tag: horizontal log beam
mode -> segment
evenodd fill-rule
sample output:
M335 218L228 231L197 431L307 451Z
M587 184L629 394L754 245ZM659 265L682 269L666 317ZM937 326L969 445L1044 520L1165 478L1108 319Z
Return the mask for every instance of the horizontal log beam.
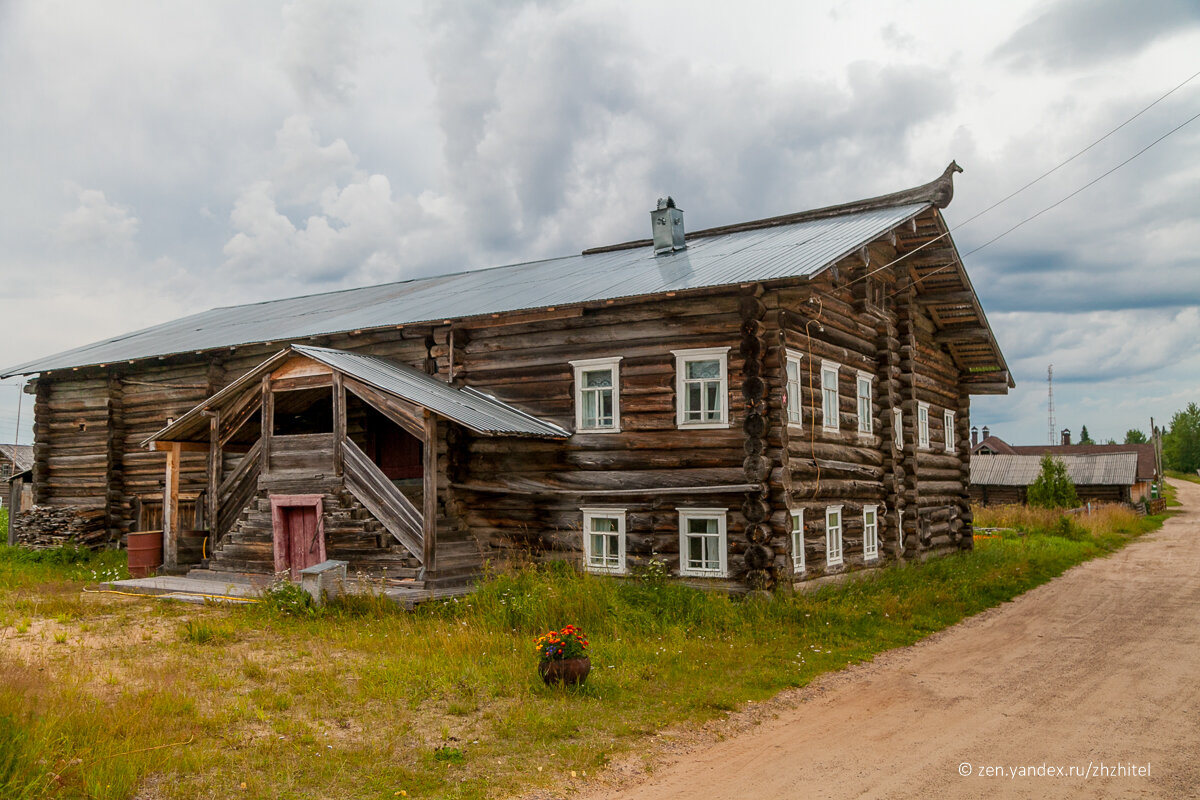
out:
M946 304L973 304L976 299L975 293L969 290L945 290L943 291L931 291L918 294L914 299L915 303L923 305Z
M989 341L991 336L988 330L982 327L973 326L960 328L950 328L935 332L933 336L935 342L940 343L971 342L976 341Z

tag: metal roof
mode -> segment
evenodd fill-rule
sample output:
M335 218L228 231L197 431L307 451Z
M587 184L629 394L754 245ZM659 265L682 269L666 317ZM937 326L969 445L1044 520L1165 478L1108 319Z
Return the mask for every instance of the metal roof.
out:
M1056 459L1062 461L1066 467L1068 476L1074 484L1085 486L1113 485L1128 486L1137 482L1137 454L1133 452L1096 455L1055 455ZM1040 472L1041 455L983 455L973 455L970 462L970 479L972 484L998 486L1027 486L1033 483Z
M13 461L15 466L14 473L25 471L32 467L33 461L33 447L29 445L5 444L0 444L0 454Z
M384 392L418 405L481 434L565 438L569 432L552 423L541 420L475 389L454 387L415 369L380 357L316 347L293 345L266 359L263 363L142 442L143 446L153 441L179 441L206 440L209 423L203 411L229 405L248 390L256 391L261 376L283 363L293 352L320 362L337 371L355 378Z
M656 257L651 246L632 247L294 298L215 309L6 368L0 377L103 364L265 342L298 340L313 336L380 327L425 322L783 278L811 276L930 207L930 202L915 202L867 209L766 227L690 238L686 250Z
M570 436L569 432L554 424L541 420L499 400L469 387L457 388L412 368L380 357L318 347L292 345L293 350L323 363L338 371L356 378L385 392L409 401L465 426L478 433L493 435L516 435L560 438Z

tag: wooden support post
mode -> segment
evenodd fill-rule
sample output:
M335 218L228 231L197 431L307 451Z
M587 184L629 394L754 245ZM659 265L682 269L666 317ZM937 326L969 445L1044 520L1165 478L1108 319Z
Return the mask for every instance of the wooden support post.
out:
M163 564L166 569L176 569L178 565L179 535L179 478L182 448L178 442L170 442L166 450L166 468L163 495Z
M346 412L346 396L342 373L334 371L333 376L333 396L332 400L333 418L333 431L334 437L333 448L334 474L339 477L343 475L344 463L344 441L347 429Z
M260 455L261 459L261 473L267 475L270 471L270 460L271 440L274 423L274 408L272 388L269 375L264 375L262 380L261 443Z
M430 576L436 572L437 496L438 485L437 476L437 419L430 410L425 410L423 415L424 425L423 450L423 561L426 577Z
M207 510L207 527L210 532L215 531L219 514L219 488L221 484L223 464L223 459L220 441L220 432L221 416L219 410L206 412L210 419L210 439L208 457L208 487Z

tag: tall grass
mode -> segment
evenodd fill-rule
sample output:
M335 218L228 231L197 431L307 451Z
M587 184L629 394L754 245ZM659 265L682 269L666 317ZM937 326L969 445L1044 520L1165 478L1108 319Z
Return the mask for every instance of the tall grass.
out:
M1090 511L1084 510L1077 513L1068 513L1058 509L1048 509L1017 505L974 507L974 523L977 528L995 528L1010 529L1026 533L1055 534L1077 538L1081 535L1104 538L1112 535L1136 533L1146 529L1145 519L1123 505L1113 504L1094 504Z

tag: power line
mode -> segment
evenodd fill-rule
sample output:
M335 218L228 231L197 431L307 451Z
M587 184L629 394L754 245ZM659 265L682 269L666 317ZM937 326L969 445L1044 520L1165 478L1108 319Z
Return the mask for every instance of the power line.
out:
M865 279L906 259L963 227L1022 193L1092 149L1125 127L1171 95L1200 76L1199 70L1160 96L1115 127L1082 149L1004 197L939 235L908 252L850 282L852 284ZM1193 117L1155 141L1129 159L1131 160L1190 122L1197 118ZM1090 183L1076 192L1041 212L1037 216L1064 202L1088 187ZM1027 219L996 239L1000 238L1028 221ZM946 266L928 274L935 274L952 265ZM1114 171L1128 162L1123 162L1109 171ZM971 252L976 252L991 241ZM1097 181L1110 173L1104 173Z

